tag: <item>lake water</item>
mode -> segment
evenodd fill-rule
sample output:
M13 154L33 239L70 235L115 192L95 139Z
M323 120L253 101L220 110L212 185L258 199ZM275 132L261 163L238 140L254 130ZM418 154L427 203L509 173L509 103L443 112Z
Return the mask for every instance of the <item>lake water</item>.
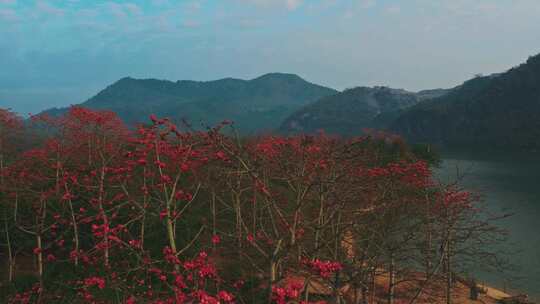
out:
M515 213L512 217L502 220L499 224L510 232L509 241L516 246L519 252L510 256L510 261L521 269L517 272L522 279L512 281L510 286L499 277L489 274L481 275L482 279L499 288L507 288L529 294L537 302L540 298L540 154L530 153L495 153L487 151L444 151L442 154L443 162L440 168L436 170L436 177L443 182L455 181L459 169L459 175L463 175L459 185L481 194L489 210L494 212L505 213Z

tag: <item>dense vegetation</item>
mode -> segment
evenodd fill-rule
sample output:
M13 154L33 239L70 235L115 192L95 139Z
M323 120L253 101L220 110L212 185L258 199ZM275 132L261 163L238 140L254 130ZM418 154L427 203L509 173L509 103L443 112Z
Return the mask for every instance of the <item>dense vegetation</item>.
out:
M280 127L282 132L291 133L313 133L319 130L323 130L328 133L352 136L359 134L363 129L370 128L385 129L405 110L423 100L444 95L448 90L432 90L415 93L386 87L358 87L352 89L348 89L337 94L322 98L316 102L305 106L286 119Z
M0 301L12 303L365 303L385 299L391 303L420 303L446 297L449 304L457 279L467 276L471 265L498 266L499 258L488 251L499 230L483 220L480 206L474 196L453 186L443 187L432 183L429 165L410 151L399 138L380 133L346 140L325 136L266 137L239 139L223 135L221 129L228 127L226 122L204 132L181 132L171 121L151 116L151 123L130 131L114 113L73 107L62 117L33 117L48 136L21 154L12 150L23 135L21 119L9 111L0 110L0 217L0 239L4 261Z
M276 129L286 117L302 106L315 101L322 97L336 93L338 91L310 83L295 75L274 73L265 75L248 81L229 78L213 81L204 82L192 81L181 81L175 82L152 79L141 80L130 78L123 78L80 105L91 109L108 110L116 112L124 122L130 125L146 121L148 116L153 113L159 116L169 116L174 113L171 119L176 122L184 120L197 129L202 129L217 124L226 119L233 120L242 134L251 134ZM64 114L68 109L53 109L46 112L52 115Z
M521 148L538 149L540 140L540 55L528 58L527 62L504 73L487 76L479 76L466 82L448 94L416 105L399 117L392 127L394 131L402 134L411 140L422 142L436 142L449 145L484 146L496 146L514 149Z

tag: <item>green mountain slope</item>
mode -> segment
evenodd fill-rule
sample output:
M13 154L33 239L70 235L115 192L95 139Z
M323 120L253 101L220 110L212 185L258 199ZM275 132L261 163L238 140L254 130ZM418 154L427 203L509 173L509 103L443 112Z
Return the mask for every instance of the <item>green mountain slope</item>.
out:
M124 121L130 124L148 121L149 114L154 114L160 117L168 117L177 121L186 120L195 128L200 128L218 123L226 119L233 120L238 128L244 133L255 133L277 128L282 120L301 107L338 91L310 83L293 74L271 73L248 81L239 79L228 78L214 81L203 82L186 80L174 82L162 80L124 78L107 87L96 95L80 105L93 109L107 109L117 112ZM45 112L53 115L62 113L67 109L52 109Z
M485 146L503 146L509 148L538 148L540 144L540 55L528 58L527 62L504 73L471 79L448 94L441 97L422 102L411 108L397 119L392 125L392 130L402 134L410 140L418 142L429 142L450 145Z

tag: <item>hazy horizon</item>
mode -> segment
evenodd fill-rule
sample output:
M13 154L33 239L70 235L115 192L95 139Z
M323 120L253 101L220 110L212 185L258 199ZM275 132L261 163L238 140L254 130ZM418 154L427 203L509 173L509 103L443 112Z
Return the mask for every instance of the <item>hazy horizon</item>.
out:
M348 87L381 85L413 91L436 88L448 88L457 85L479 73L488 74L504 71L523 62L529 57L540 52L540 24L536 20L540 12L540 2L532 0L446 0L438 1L416 0L317 0L313 1L291 0L260 0L118 1L0 0L0 90L0 107L7 107L23 114L82 102L122 77L207 81L229 77L249 79L271 72L294 73L311 82L341 90Z

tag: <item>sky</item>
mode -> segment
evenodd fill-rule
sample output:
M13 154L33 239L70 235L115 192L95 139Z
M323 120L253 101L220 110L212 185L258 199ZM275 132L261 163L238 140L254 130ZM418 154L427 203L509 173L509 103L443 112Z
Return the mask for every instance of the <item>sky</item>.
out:
M504 71L523 62L530 56L540 53L540 0L176 0L0 0L0 107L12 109L22 114L36 113L44 109L81 103L122 77L153 78L173 80L187 79L204 81L229 77L249 79L271 72L295 73L309 81L339 89L361 86L383 85L411 90L452 87L479 73L486 74Z

